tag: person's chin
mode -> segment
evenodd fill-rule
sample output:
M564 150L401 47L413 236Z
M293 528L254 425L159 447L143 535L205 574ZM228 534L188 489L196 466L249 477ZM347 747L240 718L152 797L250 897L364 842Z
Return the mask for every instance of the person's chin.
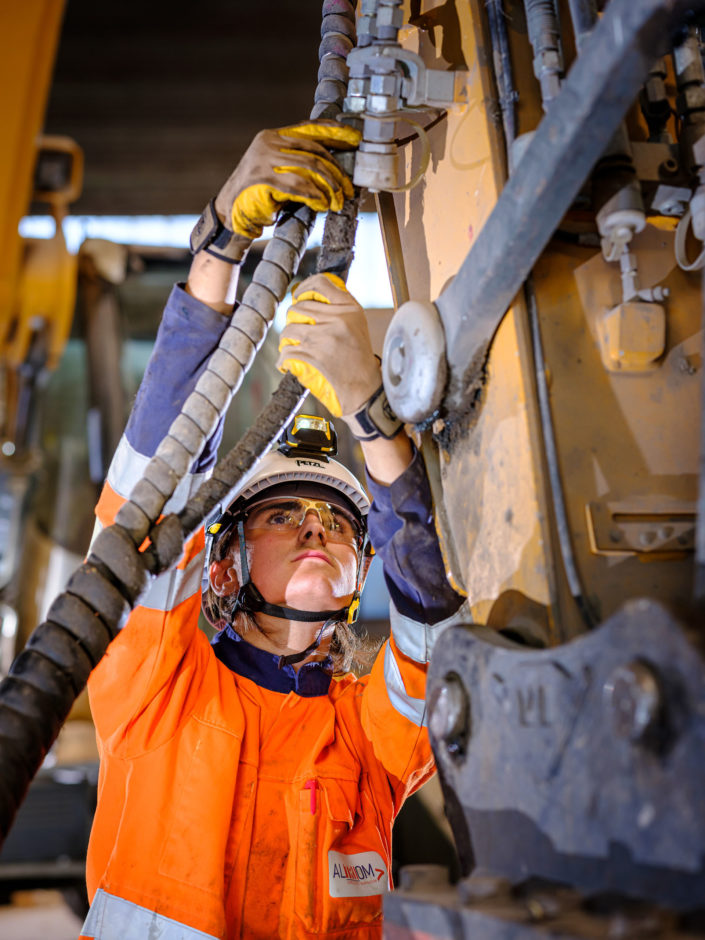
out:
M337 609L343 606L343 602L330 596L315 598L310 593L295 600L287 601L286 606L313 613L317 611Z
M305 588L290 596L291 600L287 601L287 606L295 607L298 609L314 612L320 610L336 610L346 606L350 599L351 595L343 596L337 596L332 590L324 591L317 591Z
M329 565L324 566L307 562L300 566L294 578L290 579L287 588L287 597L297 599L297 603L290 602L287 606L294 606L299 609L312 611L338 609L349 603L352 593L350 582L348 578L344 578Z

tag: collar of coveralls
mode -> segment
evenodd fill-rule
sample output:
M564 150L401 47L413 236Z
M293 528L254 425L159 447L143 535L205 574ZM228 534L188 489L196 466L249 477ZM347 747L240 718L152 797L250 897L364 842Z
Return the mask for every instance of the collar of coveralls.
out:
M303 697L313 697L327 695L331 680L331 661L330 657L318 662L306 663L296 671L290 664L279 668L280 655L257 648L245 640L229 625L217 633L211 641L216 657L232 671L265 689L286 694L292 692Z

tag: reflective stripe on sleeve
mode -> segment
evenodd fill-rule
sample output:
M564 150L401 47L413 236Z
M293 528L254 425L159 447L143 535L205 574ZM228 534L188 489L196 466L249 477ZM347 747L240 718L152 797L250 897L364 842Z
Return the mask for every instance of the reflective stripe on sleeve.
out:
M142 940L153 937L163 940L218 940L214 936L193 928L99 889L96 893L80 936L94 940Z
M123 434L109 467L107 481L118 496L128 499L135 485L142 477L151 458L144 455L135 450ZM203 480L207 478L210 472L187 474L179 483L163 510L164 514L181 511L190 495L197 490Z
M90 548L97 537L103 529L103 526L98 518L95 519L94 527L90 542L88 553L90 553Z
M384 663L384 674L386 689L391 703L397 712L417 726L426 726L425 705L425 700L410 697L406 691L399 667L389 644L386 645Z
M390 618L391 630L398 648L405 655L419 663L429 662L436 640L447 627L455 624L472 622L471 616L467 601L464 601L456 612L449 617L433 625L429 625L418 622L402 614L390 602Z
M142 607L163 611L172 610L185 600L201 590L201 582L203 570L205 553L202 549L183 569L175 569L167 571L155 579L144 596L139 602Z

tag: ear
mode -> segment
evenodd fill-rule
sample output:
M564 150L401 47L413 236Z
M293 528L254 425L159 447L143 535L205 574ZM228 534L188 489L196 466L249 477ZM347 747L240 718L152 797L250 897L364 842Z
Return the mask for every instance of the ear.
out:
M222 597L231 595L239 590L239 583L236 570L234 566L232 558L229 553L222 561L213 561L209 569L209 582L215 594Z

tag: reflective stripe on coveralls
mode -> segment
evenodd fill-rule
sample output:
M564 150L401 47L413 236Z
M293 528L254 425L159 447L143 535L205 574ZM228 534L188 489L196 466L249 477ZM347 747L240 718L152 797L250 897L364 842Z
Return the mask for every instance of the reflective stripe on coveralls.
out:
M195 555L188 563L184 569L176 569L165 573L156 578L141 602L142 606L152 609L164 611L172 609L194 594L201 591L205 550Z
M214 936L188 926L101 890L97 890L81 935L81 940L218 940Z
M205 553L201 551L194 555L189 551L190 539L185 548L185 557L189 561L182 559L176 568L161 575L153 581L141 602L141 606L156 610L166 611L173 608L200 590ZM102 499L103 503L113 501L117 507L127 497L140 478L150 458L138 452L123 433L111 463ZM164 513L179 512L189 499L210 475L209 471L186 474L165 506ZM102 526L98 520L94 530L93 538L102 530Z
M130 443L127 437L123 434L111 462L108 474L107 481L114 491L124 499L128 498L134 487L142 477L151 458L139 453ZM179 512L209 474L205 472L198 473L187 473L179 483L173 494L165 505L163 511L165 515L172 512Z
M425 714L425 700L411 697L407 694L400 670L390 645L386 645L384 660L384 677L390 701L394 708L404 717L419 727L427 725Z

